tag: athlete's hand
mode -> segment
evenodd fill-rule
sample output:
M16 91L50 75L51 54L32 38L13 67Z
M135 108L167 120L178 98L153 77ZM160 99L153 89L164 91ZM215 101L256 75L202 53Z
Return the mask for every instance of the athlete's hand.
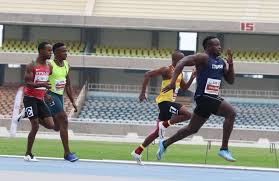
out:
M74 108L74 112L77 112L78 111L77 106L75 102L73 102L72 105Z
M53 102L53 99L51 95L46 94L45 96L45 100L50 103Z
M51 88L51 84L48 82L44 82L46 83L42 83L41 86L41 87L45 87L46 89L50 89Z
M166 87L162 89L162 92L166 93L167 92L174 89L175 87L175 81L173 84L171 81L171 83L166 86Z
M227 49L226 56L227 54L227 56L226 60L228 64L233 64L233 54L231 49Z
M142 102L147 100L146 95L145 97L145 93L141 93L139 96L139 101Z

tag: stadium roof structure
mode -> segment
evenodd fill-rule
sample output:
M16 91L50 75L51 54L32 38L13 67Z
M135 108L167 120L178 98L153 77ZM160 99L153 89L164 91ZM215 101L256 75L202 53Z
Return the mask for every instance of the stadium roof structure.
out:
M47 0L49 1L38 0L34 1L30 0L0 0L0 23L5 24L18 24L79 27L99 27L122 28L140 29L161 30L188 31L219 32L262 33L275 34L279 33L279 12L279 1L275 0L258 1L244 0L227 1L221 0L168 0L154 1L144 0L140 1L134 0Z

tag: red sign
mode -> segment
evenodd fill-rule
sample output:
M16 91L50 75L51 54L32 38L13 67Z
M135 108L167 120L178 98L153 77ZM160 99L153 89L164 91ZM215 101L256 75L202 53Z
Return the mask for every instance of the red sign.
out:
M245 22L240 22L240 31L252 32L255 31L255 23Z

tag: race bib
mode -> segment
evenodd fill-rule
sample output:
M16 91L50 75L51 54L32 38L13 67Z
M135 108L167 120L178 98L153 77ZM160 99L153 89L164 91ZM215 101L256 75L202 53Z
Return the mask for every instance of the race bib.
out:
M55 85L56 91L64 90L66 84L66 80L55 80Z
M219 95L219 91L221 82L221 80L208 78L207 81L205 88L205 91L204 91L206 94Z
M48 81L49 75L47 74L36 74L34 78L34 83L43 83ZM47 89L44 87L40 87L38 88L34 88L36 89L43 90Z
M47 75L35 75L34 82L36 83L40 83L47 82L48 81L48 77L50 76Z

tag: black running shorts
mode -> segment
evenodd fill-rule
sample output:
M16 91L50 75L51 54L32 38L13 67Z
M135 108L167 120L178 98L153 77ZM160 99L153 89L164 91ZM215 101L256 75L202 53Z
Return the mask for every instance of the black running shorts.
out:
M162 121L166 121L171 119L172 115L179 115L179 111L182 106L181 104L173 102L167 101L165 101L158 104L158 106L160 111L159 116L159 120Z
M41 119L48 117L51 117L51 115L50 111L48 107L44 101L33 97L25 96L24 95L23 104L24 102L25 112L26 116L30 119L42 118Z
M197 97L195 100L197 105L194 111L194 113L198 115L199 116L206 118L209 118L211 114L215 114L216 115L218 110L221 103L224 99L220 97L216 96L216 97L205 95L204 95Z

